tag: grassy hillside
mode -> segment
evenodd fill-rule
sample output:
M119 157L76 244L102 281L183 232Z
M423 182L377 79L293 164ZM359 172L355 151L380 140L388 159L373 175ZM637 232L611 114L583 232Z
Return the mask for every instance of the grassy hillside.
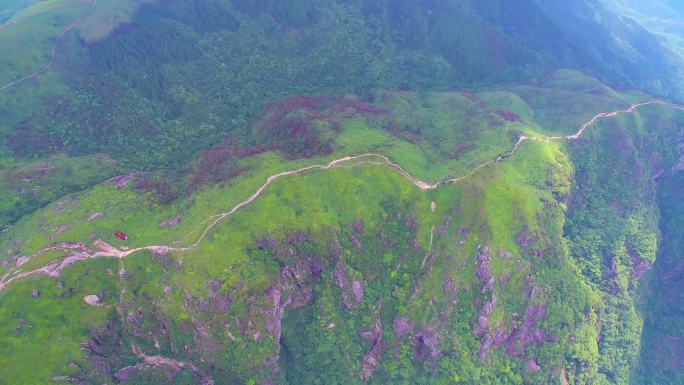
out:
M38 276L18 279L0 292L3 357L11 357L1 371L0 383L40 383L78 380L100 383L259 383L374 383L629 384L641 349L638 343L643 321L636 305L640 276L655 259L658 207L652 176L670 167L678 158L676 140L683 115L664 105L646 106L634 113L600 120L578 142L526 142L512 155L482 167L462 181L423 192L377 155L341 163L339 167L278 178L254 201L218 223L202 236L213 215L228 211L260 187L269 175L366 151L386 155L413 176L430 183L462 175L512 149L519 136L569 135L598 112L620 110L646 98L636 93L620 94L580 74L563 71L535 86L514 86L475 93L424 93L377 91L373 106L352 98L298 97L270 104L253 124L254 135L278 140L248 147L228 139L195 158L178 172L138 173L71 194L19 221L2 235L3 275L15 276L76 254L58 249L34 254L54 242L84 242L88 249L97 238L123 249L152 245L187 246L201 239L195 249L137 253L122 260L102 258L74 263L57 278ZM97 306L83 302L87 295L97 295ZM127 242L114 237L115 230L129 234ZM295 130L281 140L277 130Z

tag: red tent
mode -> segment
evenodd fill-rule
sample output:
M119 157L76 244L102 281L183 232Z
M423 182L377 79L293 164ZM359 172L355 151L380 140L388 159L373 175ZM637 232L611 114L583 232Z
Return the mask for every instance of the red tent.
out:
M118 232L115 232L115 236L120 239L123 240L127 240L128 238L128 236L124 233L120 231L116 231Z

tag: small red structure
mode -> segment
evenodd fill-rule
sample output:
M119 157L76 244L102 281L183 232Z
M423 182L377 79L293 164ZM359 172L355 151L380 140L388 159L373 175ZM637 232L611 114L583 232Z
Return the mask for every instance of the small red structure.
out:
M126 241L124 240L128 240L128 236L124 233L120 231L116 231L118 232L115 232L115 236L120 239Z

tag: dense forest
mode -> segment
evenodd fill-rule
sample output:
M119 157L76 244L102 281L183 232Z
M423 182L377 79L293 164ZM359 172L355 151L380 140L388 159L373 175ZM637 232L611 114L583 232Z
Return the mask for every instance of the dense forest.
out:
M9 120L22 129L4 137L13 156L30 156L66 151L73 154L104 152L134 169L175 168L192 158L197 152L221 141L229 132L250 146L261 141L250 126L266 103L290 95L340 95L351 93L371 102L373 89L438 90L479 87L514 81L539 79L554 68L577 67L612 82L652 87L659 82L647 77L670 78L667 58L658 42L644 31L632 30L622 38L641 55L625 57L620 46L606 46L608 30L591 21L571 22L565 15L582 15L583 10L562 2L538 4L528 0L510 2L453 0L360 2L327 0L262 1L214 0L201 2L176 0L145 4L136 11L130 23L120 25L108 38L86 43L70 36L61 43L57 66L69 91L48 99L28 114L22 108L4 110ZM652 88L654 92L673 93L669 88ZM658 71L639 71L646 66L657 67Z

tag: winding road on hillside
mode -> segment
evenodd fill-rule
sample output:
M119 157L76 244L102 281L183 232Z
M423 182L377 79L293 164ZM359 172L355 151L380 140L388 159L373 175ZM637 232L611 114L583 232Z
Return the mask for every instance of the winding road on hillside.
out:
M91 4L87 11L82 14L65 27L57 37L51 48L49 62L42 68L21 78L0 86L0 91L3 91L11 87L28 80L36 77L50 70L54 66L57 53L57 49L61 39L81 21L85 17L92 12L97 3L97 0L89 0L90 4ZM0 25L0 29L13 25L28 18L24 18L19 20L13 21ZM31 16L31 17L47 12L45 11ZM61 7L55 7L49 10L53 10Z
M481 164L462 176L443 180L432 184L416 178L386 156L381 154L369 153L353 156L348 156L333 160L326 164L317 164L271 175L253 194L237 204L229 211L212 216L205 220L210 222L195 242L188 246L179 248L161 245L147 246L125 250L114 247L100 240L94 241L91 247L83 243L61 243L53 244L16 263L0 279L0 292L13 282L24 277L35 275L44 275L57 278L65 268L80 261L102 257L109 257L123 259L132 254L142 251L152 251L156 253L177 252L184 253L197 247L205 238L211 230L225 219L256 200L272 184L278 179L319 170L326 170L348 165L352 166L364 163L372 163L385 166L396 171L415 186L424 191L435 189L442 185L458 183L471 176L491 164L502 161L509 157L514 155L525 142L533 141L542 143L556 141L571 141L578 140L585 132L589 128L602 119L615 117L619 115L632 113L643 107L656 104L669 106L684 112L684 106L677 105L659 100L635 104L624 110L597 113L592 119L581 125L579 129L575 134L564 136L547 136L541 137L521 135L511 150ZM68 255L62 259L52 261L44 266L30 271L22 271L21 266L38 256L54 250L64 250Z

